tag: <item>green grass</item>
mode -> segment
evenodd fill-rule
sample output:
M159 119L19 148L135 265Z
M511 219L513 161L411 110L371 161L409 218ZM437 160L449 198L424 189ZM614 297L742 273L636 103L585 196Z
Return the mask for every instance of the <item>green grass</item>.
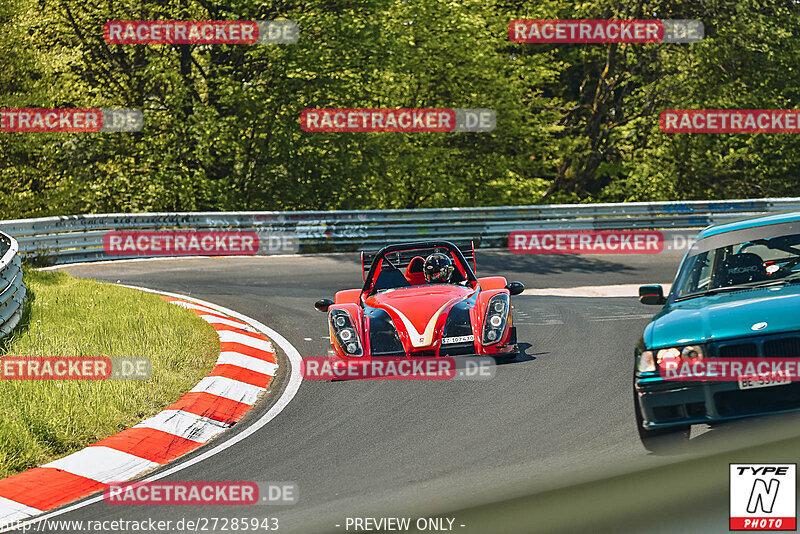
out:
M153 374L148 380L73 381L26 381L0 380L0 477L8 476L65 455L131 426L165 408L194 386L212 368L219 351L219 340L213 328L195 315L152 294L98 282L74 278L65 273L25 270L25 281L30 293L23 320L12 336L3 341L0 356L72 356L147 357L151 359Z

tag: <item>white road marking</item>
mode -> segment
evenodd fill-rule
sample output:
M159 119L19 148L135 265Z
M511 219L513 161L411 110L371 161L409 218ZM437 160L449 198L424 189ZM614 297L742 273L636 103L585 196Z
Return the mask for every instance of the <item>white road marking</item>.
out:
M202 443L205 443L225 430L227 428L210 423L207 419L203 418L199 415L179 410L164 410L154 416L139 423L133 428L149 428L162 431L183 438Z
M217 361L217 365L227 364L245 368L253 371L271 376L276 374L278 366L277 364L236 352L232 351L223 351L220 355Z
M104 483L127 480L152 469L160 466L160 464L114 449L102 446L90 446L67 456L41 466L58 469Z
M43 511L0 496L0 521L2 524L6 524L35 515L43 513Z
M0 497L0 521L4 525L34 515L42 513L42 510L13 501L4 497Z
M274 348L269 341L256 338L249 336L248 335L226 330L217 331L221 342L229 342L238 343L269 352L274 352Z
M523 291L522 295L545 296L580 297L590 297L594 298L611 297L638 297L638 292L639 284L621 284L619 285L591 286L585 286L565 288L527 289ZM668 294L672 284L666 284L661 284L664 289L664 295Z
M193 388L189 392L204 392L238 402L250 405L254 405L258 397L266 389L222 376L206 376Z
M221 324L238 328L248 331L256 331L249 327L243 322L224 318L218 317L211 315L202 315L199 317L211 324Z
M142 287L123 285L125 287L182 299L192 299L212 309L217 313L222 313L241 320L263 332L285 352L290 363L290 374L285 388L279 399L267 412L241 432L189 460L165 469L143 479L143 481L155 481L176 473L216 455L246 439L265 426L285 409L297 393L302 382L300 371L302 359L299 353L289 341L277 332L258 321L230 309L191 297L174 293L162 292ZM60 515L103 501L103 496L99 495L68 506L60 508L27 521L4 528L1 532L6 532L12 528L17 529L23 528L53 517Z

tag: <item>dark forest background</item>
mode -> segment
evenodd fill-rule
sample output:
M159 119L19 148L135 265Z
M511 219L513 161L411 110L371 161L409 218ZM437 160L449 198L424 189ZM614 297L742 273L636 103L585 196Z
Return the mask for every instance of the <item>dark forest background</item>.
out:
M582 202L743 198L800 195L800 136L788 134L722 135L662 134L657 121L664 108L797 108L800 102L800 2L771 0L631 1L451 1L447 0L262 2L258 1L42 0L0 0L0 107L131 107L145 110L145 130L123 134L0 134L0 219L80 213L150 211L405 208ZM699 19L705 23L706 40L695 44L534 45L509 42L508 22L520 18L620 18ZM268 20L290 18L300 25L300 42L290 45L191 46L106 45L102 24L115 19ZM431 107L494 108L498 125L492 133L305 133L299 126L300 111L318 107Z

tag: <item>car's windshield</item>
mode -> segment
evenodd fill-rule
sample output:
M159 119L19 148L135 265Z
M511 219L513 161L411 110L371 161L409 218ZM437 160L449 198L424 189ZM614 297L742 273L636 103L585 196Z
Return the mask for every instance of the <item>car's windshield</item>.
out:
M740 242L733 242L705 250L687 258L678 276L673 292L676 300L716 292L729 291L796 279L800 273L800 234L794 233L764 238L756 238Z

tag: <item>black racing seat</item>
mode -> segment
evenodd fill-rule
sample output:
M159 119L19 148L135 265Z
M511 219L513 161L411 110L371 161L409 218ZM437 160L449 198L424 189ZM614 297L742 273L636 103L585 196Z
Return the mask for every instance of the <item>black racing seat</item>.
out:
M379 275L372 289L372 293L382 290L405 287L410 286L410 283L399 269L393 267L391 268L382 270Z
M768 279L769 276L762 258L758 255L753 253L740 253L729 256L720 265L718 275L715 277L718 281L715 287L720 287L743 284L762 281Z

